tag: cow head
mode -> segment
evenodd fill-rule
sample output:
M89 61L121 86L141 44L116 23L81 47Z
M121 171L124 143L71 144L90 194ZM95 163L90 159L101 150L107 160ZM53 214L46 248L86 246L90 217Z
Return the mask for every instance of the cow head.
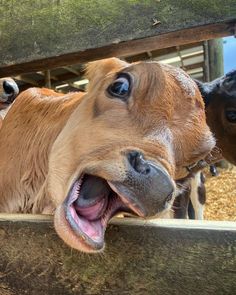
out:
M236 70L231 72L220 78L208 83L197 82L200 90L205 101L206 107L207 122L209 125L217 140L217 145L222 151L224 157L232 163L236 164L236 152L235 154L236 146Z
M131 64L113 58L92 63L88 65L87 73L90 81L87 93L80 104L71 115L67 123L53 145L50 155L47 185L54 204L56 208L55 217L55 228L64 241L74 248L88 252L101 250L104 246L104 234L106 226L110 218L119 212L130 212L142 217L153 217L170 208L175 194L175 179L181 178L187 174L186 167L196 162L205 156L214 147L215 142L205 121L204 104L200 93L195 83L181 70L154 62Z

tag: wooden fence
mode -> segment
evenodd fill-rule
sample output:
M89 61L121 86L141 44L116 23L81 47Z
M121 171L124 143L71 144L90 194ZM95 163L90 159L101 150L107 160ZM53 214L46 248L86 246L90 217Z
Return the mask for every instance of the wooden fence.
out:
M51 219L42 216L26 215L1 215L0 216L0 295L19 295L23 294L36 295L60 295L81 295L126 294L131 295L184 294L225 294L234 295L236 288L236 227L234 222L222 222L175 220L165 220L143 221L135 219L114 219L112 223L108 228L105 238L106 242L106 248L104 252L99 254L85 254L69 248L55 233Z

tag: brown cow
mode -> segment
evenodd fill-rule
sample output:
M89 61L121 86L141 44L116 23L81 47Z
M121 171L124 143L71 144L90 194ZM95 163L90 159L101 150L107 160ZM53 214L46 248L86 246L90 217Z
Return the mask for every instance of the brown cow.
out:
M87 252L100 251L104 246L104 234L107 224L111 217L120 212L131 212L141 217L150 217L158 215L171 208L176 191L175 179L181 178L187 174L187 167L205 157L215 145L215 141L206 123L203 99L194 81L181 70L154 62L130 64L114 58L91 63L88 67L89 88L86 94L74 93L63 95L44 89L30 89L19 95L6 117L0 133L0 164L1 168L0 181L0 212L11 212L54 213L54 220L56 231L63 240L72 247Z
M0 78L0 129L1 127L3 118L4 118L6 114L9 107L12 103L16 97L18 95L19 91L18 87L14 80L10 78Z

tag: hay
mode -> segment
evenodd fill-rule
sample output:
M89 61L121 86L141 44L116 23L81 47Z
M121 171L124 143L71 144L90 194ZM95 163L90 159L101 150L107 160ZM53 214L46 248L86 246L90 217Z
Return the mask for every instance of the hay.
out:
M205 208L204 218L208 220L221 220L236 221L236 165L227 170L218 168L219 176L215 177L210 176L208 170L206 173L206 184L207 200Z

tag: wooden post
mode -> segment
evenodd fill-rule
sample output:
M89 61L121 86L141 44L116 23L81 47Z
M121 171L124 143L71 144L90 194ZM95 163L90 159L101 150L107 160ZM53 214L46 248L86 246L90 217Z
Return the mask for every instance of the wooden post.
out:
M223 40L221 39L214 39L208 41L208 47L209 65L209 69L210 79L211 81L223 75L224 73L224 69L223 50Z
M210 80L209 64L209 58L208 43L207 41L204 41L203 45L204 53L204 82L209 82Z
M220 39L216 39L210 40L206 43L208 43L208 49L209 67L209 75L210 81L211 81L224 75L224 67L223 48L223 40L222 38ZM217 166L226 169L229 165L229 163L225 160L221 160L215 165Z
M51 79L50 70L46 70L45 73L45 87L50 88L51 88Z

